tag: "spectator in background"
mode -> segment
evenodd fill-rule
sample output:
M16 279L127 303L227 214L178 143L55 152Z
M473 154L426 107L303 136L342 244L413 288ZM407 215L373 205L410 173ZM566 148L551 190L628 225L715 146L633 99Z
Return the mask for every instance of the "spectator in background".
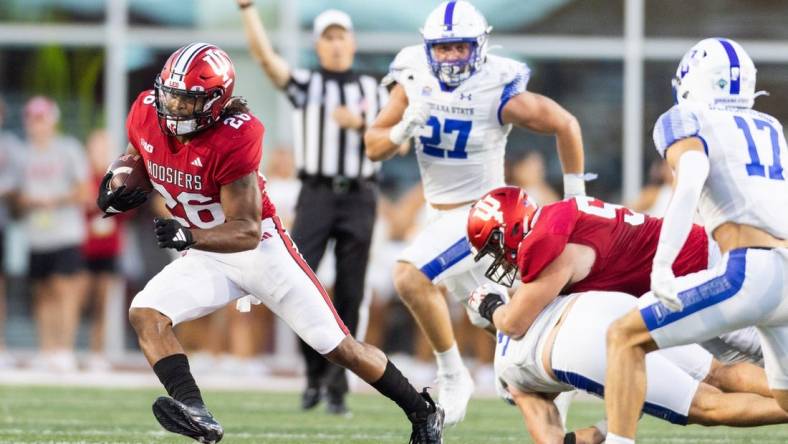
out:
M546 181L545 176L545 166L544 159L541 153L537 151L530 151L517 158L508 165L507 183L522 188L541 205L545 205L560 200L560 197Z
M111 289L120 281L119 268L120 256L122 249L122 225L127 213L104 219L103 213L92 201L86 207L87 236L82 248L87 270L87 284L86 301L92 309L92 326L90 336L90 354L86 363L86 369L93 371L104 371L112 368L104 353L105 315L106 302ZM86 145L90 166L89 196L98 195L98 188L107 170L113 151L109 135L104 129L94 130L89 136Z
M6 291L4 254L5 246L5 231L10 218L8 202L15 190L16 184L16 164L18 160L20 142L12 133L1 130L6 117L6 107L4 101L0 98L0 368L14 367L16 363L15 359L6 351L5 332L6 306Z
M637 198L626 206L637 212L641 212L656 217L663 217L666 210L672 194L673 182L673 171L663 159L659 158L653 161L649 169L649 180L646 186L644 186Z
M37 368L64 371L76 370L74 350L84 284L80 274L83 269L83 260L80 247L85 239L84 207L88 201L88 167L83 148L75 138L58 134L57 127L60 113L57 104L49 98L38 96L29 100L24 109L24 124L27 137L22 156L17 204L22 215L30 249L29 276L31 282L40 349L40 354L32 365Z
M296 177L295 167L292 150L291 149L279 147L268 153L268 161L265 174L266 180L266 189L270 199L275 205L279 216L285 228L291 229L295 218L296 205L301 188L301 183Z

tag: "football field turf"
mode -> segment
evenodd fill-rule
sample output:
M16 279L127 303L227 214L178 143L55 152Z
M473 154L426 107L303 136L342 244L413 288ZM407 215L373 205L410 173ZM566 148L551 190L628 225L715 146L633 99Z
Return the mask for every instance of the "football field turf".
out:
M163 392L149 389L103 389L0 386L0 443L188 443L196 441L163 432L153 417L150 408L152 401ZM205 399L226 430L224 443L283 443L287 444L360 443L408 443L409 427L403 415L396 407L379 396L369 395L354 395L348 400L355 417L351 419L331 417L323 412L322 405L313 412L303 413L298 410L299 394L222 392L207 391ZM472 400L468 416L461 425L445 432L446 444L492 443L529 443L526 432L517 410L495 399ZM788 425L748 429L680 427L646 417L641 423L638 443L788 443ZM591 425L603 416L603 405L597 402L575 402L569 419L572 426Z

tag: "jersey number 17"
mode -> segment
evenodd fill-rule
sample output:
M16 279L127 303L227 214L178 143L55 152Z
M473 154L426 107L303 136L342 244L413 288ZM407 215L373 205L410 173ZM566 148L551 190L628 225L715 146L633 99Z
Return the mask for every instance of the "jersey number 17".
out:
M747 143L751 162L745 165L749 176L755 176L766 177L766 170L764 165L760 163L760 157L748 123L742 116L733 116L737 126L743 133ZM757 119L753 119L756 130L761 130L768 129L772 147L773 165L768 166L768 178L774 180L784 180L782 167L780 161L780 149L779 136L777 131L768 121Z

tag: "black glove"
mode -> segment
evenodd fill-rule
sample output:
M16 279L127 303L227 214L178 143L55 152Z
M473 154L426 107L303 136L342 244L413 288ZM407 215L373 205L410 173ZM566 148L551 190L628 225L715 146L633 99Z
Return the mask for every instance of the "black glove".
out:
M143 204L147 199L148 192L146 192L140 188L127 191L125 185L120 186L117 190L111 191L109 185L113 175L110 171L104 177L99 187L99 192L97 198L97 206L105 213L104 217L110 217L137 207Z
M478 311L480 315L494 325L493 319L493 315L496 309L505 304L502 296L496 293L492 292L484 296L483 300L479 305Z
M178 251L182 251L188 249L195 243L191 232L188 228L183 226L174 219L170 219L154 218L155 233L158 241L159 248L173 248Z

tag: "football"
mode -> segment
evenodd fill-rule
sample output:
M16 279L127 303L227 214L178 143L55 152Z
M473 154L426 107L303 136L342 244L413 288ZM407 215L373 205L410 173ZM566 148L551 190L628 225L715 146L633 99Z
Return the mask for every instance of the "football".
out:
M110 189L114 191L125 184L127 190L133 190L138 187L147 192L153 191L142 157L140 155L124 154L114 161L109 167L108 172L112 172L112 177L109 184Z

